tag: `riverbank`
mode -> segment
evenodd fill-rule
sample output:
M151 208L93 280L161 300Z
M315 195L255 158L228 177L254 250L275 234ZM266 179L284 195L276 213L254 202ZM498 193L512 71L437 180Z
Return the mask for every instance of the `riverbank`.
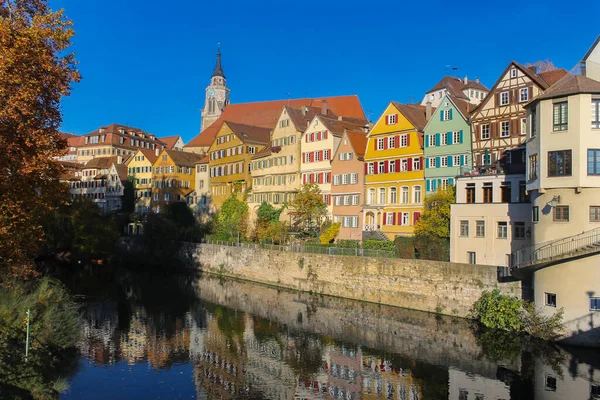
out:
M485 290L499 289L504 294L521 297L521 282L498 282L497 267L421 260L391 259L284 252L257 248L247 248L202 244L187 244L183 249L192 266L204 272L300 291L411 309L461 317L467 317L473 305Z

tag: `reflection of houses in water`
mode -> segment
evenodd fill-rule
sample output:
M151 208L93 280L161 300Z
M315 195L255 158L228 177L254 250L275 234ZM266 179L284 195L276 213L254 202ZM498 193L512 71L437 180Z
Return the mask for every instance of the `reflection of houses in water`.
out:
M129 325L129 330L121 334L121 357L126 360L129 365L133 365L138 361L144 360L146 356L146 348L148 335L147 330L147 320L145 311L141 308L132 313Z
M325 368L327 375L327 391L332 397L337 398L341 396L347 399L357 399L361 397L362 379L361 373L362 361L362 352L360 347L342 345L340 346L331 346L329 351Z
M81 331L81 336L77 346L81 355L89 360L102 364L111 364L119 361L119 322L116 302L95 302L87 305L80 321Z
M153 368L158 369L168 366L175 362L184 361L188 360L188 352L190 340L189 337L189 330L186 328L184 320L177 318L169 322L169 328L168 333L166 324L148 323L147 352L148 361L152 364ZM158 316L160 321L164 320L163 316Z
M538 359L535 362L535 399L546 400L579 399L600 399L600 359L597 352L589 354L590 360L595 366L576 360L575 356L571 356L571 360L552 366ZM587 349L583 351L594 351Z
M367 355L363 355L361 372L362 378L362 399L377 399L382 398L404 400L424 400L420 383L412 377L411 370L394 367L390 361L373 356Z
M450 367L449 370L449 400L507 400L511 398L510 389L506 384L501 381L487 378ZM543 400L546 397L539 397Z
M205 350L205 343L206 331L205 327L206 323L205 312L190 312L192 311L186 313L185 317L189 338L189 360L193 362L199 361L203 355Z

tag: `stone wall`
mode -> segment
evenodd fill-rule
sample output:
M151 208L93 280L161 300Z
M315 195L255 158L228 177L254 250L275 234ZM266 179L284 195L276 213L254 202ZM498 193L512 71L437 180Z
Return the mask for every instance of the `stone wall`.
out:
M500 289L504 293L517 296L521 295L520 282L500 283L497 279L497 267L419 260L389 259L282 252L257 248L244 248L204 244L187 246L186 251L196 265L203 271L301 291L321 294L430 312L466 317L474 303L484 290Z

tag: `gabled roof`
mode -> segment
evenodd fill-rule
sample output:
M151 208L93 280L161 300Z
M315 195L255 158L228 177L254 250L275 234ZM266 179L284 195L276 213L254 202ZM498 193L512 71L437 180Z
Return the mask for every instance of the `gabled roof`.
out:
M299 108L295 108L287 106L285 106L287 113L295 127L297 131L303 132L307 129L307 125L318 113L320 115L321 109L314 107L309 107L303 106Z
M551 87L530 101L527 105L528 106L539 101L549 99L582 93L591 94L600 94L600 82L581 75L567 75Z
M462 115L465 120L469 120L470 112L475 109L476 105L466 101L456 98L452 96L448 95L449 100L451 101Z
M192 167L199 161L204 158L204 156L194 153L172 150L162 150L170 157L173 162L177 165Z
M148 149L138 149L138 151L142 153L150 163L154 164L154 163L158 157L158 156L155 151ZM128 160L129 162L134 159L133 157Z
M271 146L267 146L261 150L251 157L251 159L258 159L269 156L273 153L272 152Z
M403 115L418 131L422 132L427 124L426 111L426 106L422 106L418 104L402 104L394 101L390 101ZM432 108L432 114L435 110L435 108Z
M565 69L560 68L562 69L557 69L549 71L539 73L538 75L550 86L554 85L556 83L565 76L569 74L568 73Z
M356 155L357 159L363 161L366 148L368 140L367 135L363 132L358 131L346 130L345 133Z
M123 182L127 181L128 177L128 169L126 165L122 164L115 164L115 168L120 179Z
M110 167L113 163L117 163L118 165L119 157L120 156L113 156L109 157L102 157L94 158L88 161L82 168L85 169L92 169L90 168L103 169L110 168Z
M482 84L476 80L467 80L466 84L463 79L455 77L449 76L444 76L437 84L425 93L430 93L442 89L447 89L449 94L450 94L456 98L469 99L468 96L463 93L463 90L470 89L472 88L484 91L489 91L489 89Z
M284 106L299 108L302 106L313 107L321 109L322 103L326 102L328 110L331 110L335 115L339 115L356 118L365 118L364 112L357 95L340 96L317 98L309 98L233 104L227 105L222 114L217 120L188 143L185 147L210 147L223 121L229 121L237 123L256 126L273 129L279 117Z
M204 156L203 158L196 162L196 164L205 164L209 163L209 158L208 156Z
M181 136L175 135L176 136L171 136L159 138L158 140L162 141L164 144L166 149L171 150L172 150L179 139L181 139Z
M353 119L347 120L342 117L342 119L325 117L321 115L317 115L316 118L320 118L319 119L331 134L338 137L342 136L345 130L359 130L363 128L368 124L368 120L363 120Z
M270 135L271 129L248 125L240 124L228 121L222 122L227 125L238 138L244 143L253 143L266 145L266 144L270 143Z
M600 34L595 41L586 53L582 60L582 61L586 61L589 57L595 48L600 42Z
M105 144L109 144L138 149L130 145L130 141L129 139L134 137L138 140L150 143L155 143L156 146L164 146L164 143L154 135L146 132L141 129L120 124L113 123L99 128L89 133L83 135L81 140L78 146L97 146ZM84 138L87 136L95 136L97 135L106 135L106 139L105 142L85 144ZM119 142L121 137L125 138L123 145ZM134 136L131 135L132 132Z

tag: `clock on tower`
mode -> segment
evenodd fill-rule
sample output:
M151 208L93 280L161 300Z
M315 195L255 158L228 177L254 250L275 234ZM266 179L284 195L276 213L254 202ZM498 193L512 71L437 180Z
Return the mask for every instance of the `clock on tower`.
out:
M230 89L226 85L226 80L221 63L221 55L219 47L217 54L216 62L209 86L206 89L205 103L202 112L202 123L201 132L218 119L229 102Z

